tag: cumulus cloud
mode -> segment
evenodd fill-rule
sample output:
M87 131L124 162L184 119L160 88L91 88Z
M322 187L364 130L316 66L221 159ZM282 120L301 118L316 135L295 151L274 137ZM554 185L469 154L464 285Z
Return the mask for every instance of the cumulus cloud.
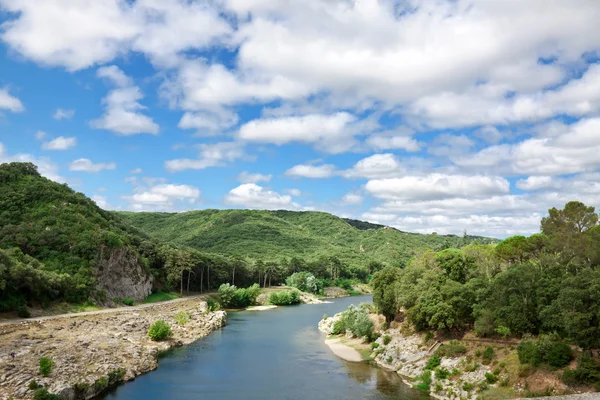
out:
M97 195L93 195L91 198L97 205L99 207L103 209L105 209L109 208L109 204L106 196Z
M293 203L291 196L287 195L282 195L276 192L271 191L253 183L246 183L248 184L243 184L233 189L226 195L224 200L225 204L256 209L296 209L300 207L297 204Z
M21 162L30 162L36 165L40 174L49 179L61 183L66 183L66 179L59 174L59 167L50 159L46 157L41 157L39 158L27 153L21 153L9 155L4 145L0 141L0 163Z
M75 110L69 109L64 109L58 108L53 115L53 118L57 120L68 119L74 118L73 117L75 113Z
M364 199L361 195L354 193L346 193L342 198L339 203L339 204L344 206L353 205L359 205L363 203Z
M154 122L152 118L140 112L146 108L138 102L143 96L139 87L133 85L133 81L118 67L113 65L99 68L97 72L97 76L108 80L118 87L112 90L102 101L105 106L105 114L100 118L90 122L91 128L109 130L121 135L130 135L146 133L157 135L159 132L159 126Z
M377 151L393 149L399 149L404 150L408 152L416 152L421 149L421 145L418 141L413 138L409 136L397 135L398 136L384 135L373 135L366 140L366 144L371 148Z
M553 182L551 176L531 176L526 179L522 179L517 182L516 185L519 189L530 191L545 189L551 187Z
M65 137L61 136L48 142L43 143L41 147L45 150L66 150L73 147L77 146L77 139L74 137Z
M24 111L24 107L21 101L16 97L10 94L7 88L0 88L0 110L7 110L13 112L20 112Z
M116 163L112 162L108 163L94 163L90 160L85 158L81 158L73 161L69 165L69 169L72 171L76 171L92 173L97 173L104 170L112 170L116 169Z
M336 174L336 167L330 164L320 165L314 165L300 164L302 165L297 165L287 170L285 173L286 176L297 178L314 178L318 179L329 178Z
M142 168L136 168L128 172L131 174L140 174L144 171L143 170Z
M272 178L272 174L248 173L250 172L244 171L238 175L237 180L242 183L250 183L269 182Z
M38 140L40 140L44 138L47 134L46 132L40 130L36 132L35 137Z
M205 111L185 112L178 125L179 128L184 129L194 129L200 134L215 134L232 127L238 123L239 119L237 114L229 110L220 108L210 111Z
M384 154L376 154L365 158L357 162L351 169L343 171L341 175L347 178L366 178L371 179L389 177L398 176L406 172L397 157L389 153Z
M295 197L299 197L302 196L302 192L298 189L294 188L290 189L286 189L285 192Z
M244 144L239 142L222 142L212 144L202 144L197 147L200 149L199 159L192 159L186 158L169 160L165 162L165 168L170 172L178 172L190 169L199 170L211 167L222 166L237 159L253 159L244 153Z

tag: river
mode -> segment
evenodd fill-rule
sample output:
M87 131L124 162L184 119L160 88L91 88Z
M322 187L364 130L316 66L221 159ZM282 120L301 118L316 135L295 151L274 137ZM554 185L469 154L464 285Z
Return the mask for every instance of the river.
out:
M229 313L226 327L191 345L171 351L162 357L159 363L159 369L117 388L105 396L104 400L134 400L261 399L295 400L300 399L314 400L359 399L430 399L427 395L405 386L397 375L365 363L349 363L335 356L324 343L325 335L317 330L317 325L324 314L331 316L345 309L351 304L371 301L370 295L357 297L334 299L332 304L303 305L279 308L266 311L246 311Z

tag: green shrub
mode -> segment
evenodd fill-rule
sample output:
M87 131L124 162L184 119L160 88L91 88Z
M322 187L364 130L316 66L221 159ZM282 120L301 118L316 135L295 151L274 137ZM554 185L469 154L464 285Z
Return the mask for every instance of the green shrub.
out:
M393 358L392 356L388 356L387 360L386 360L388 364L391 364L393 362Z
M379 344L377 343L372 343L371 345L371 349L372 351L378 348L379 346Z
M59 396L55 394L50 393L47 389L43 388L38 388L34 393L34 400L64 400Z
M89 384L88 384L84 382L79 382L74 385L75 398L79 399L80 398L85 398L85 395L89 389Z
M39 372L42 376L47 377L52 373L53 365L54 367L54 362L52 358L44 356L39 359Z
M182 326L186 324L190 321L191 315L190 313L186 311L181 310L175 314L174 319L177 324Z
M129 306L133 306L135 302L135 299L131 298L124 298L122 301L124 305Z
M467 350L465 346L461 345L457 341L452 341L448 344L445 344L439 347L439 348L436 352L437 355L441 357L454 358L466 354Z
M486 381L482 381L478 386L480 392L481 392L485 391L489 389L489 383Z
M465 382L462 387L463 390L469 392L473 390L474 388L474 384L466 382Z
M433 370L439 366L440 366L441 362L441 358L437 355L433 355L428 361L425 367L425 370Z
M333 335L337 335L344 334L346 331L344 324L344 321L341 319L339 319L335 321L332 327L332 333Z
M209 296L206 300L207 304L207 311L209 312L213 312L217 311L221 309L221 304L214 298Z
M325 313L322 319L325 320L329 319L328 318L328 315L326 314Z
M120 368L113 370L108 373L108 385L112 386L123 381L126 371L124 368Z
M434 339L434 334L431 332L427 332L424 339L426 343L427 342L428 342Z
M596 382L594 385L594 389L596 392L600 392L600 381Z
M447 370L443 368L438 368L436 371L435 375L436 379L441 380L447 379L450 375L450 371Z
M237 289L236 287L229 284L230 283L225 283L220 286L218 290L220 297L220 303L226 308L228 308L232 306L234 297L235 296L235 292Z
M305 272L297 272L286 278L286 285L290 286L302 291L317 294L323 287L320 281L318 281L312 273L304 271Z
M281 291L272 293L269 297L269 302L274 305L284 306L296 304L299 304L301 301L299 293L296 289L291 291Z
M163 320L158 320L151 326L148 335L153 341L159 341L167 339L171 333L171 329L170 325Z
M495 356L495 354L494 350L492 346L490 346L486 348L482 355L482 363L485 365L489 365Z
M534 367L539 366L542 362L542 355L538 346L536 342L532 341L522 341L517 347L519 362L522 364L528 364Z
M496 384L494 383L498 382L499 378L497 375L490 373L486 373L485 376L487 383L492 384Z
M31 317L31 313L29 309L26 305L22 304L17 309L17 313L19 317L24 318L29 318Z
M95 380L94 385L95 389L98 391L102 391L108 387L108 377L107 379L106 375Z
M34 380L33 380L29 382L28 387L31 390L35 390L40 388L43 387Z
M416 379L421 381L416 387L417 389L425 391L429 391L432 379L431 376L431 371L426 370Z
M474 353L475 356L477 357L481 357L482 353L481 350L476 350Z
M547 355L547 360L549 365L555 368L562 368L566 366L570 363L573 358L573 353L571 347L567 344L563 342L555 342L550 348Z
M383 343L384 345L388 345L391 342L392 338L391 336L387 335L386 334L383 338Z

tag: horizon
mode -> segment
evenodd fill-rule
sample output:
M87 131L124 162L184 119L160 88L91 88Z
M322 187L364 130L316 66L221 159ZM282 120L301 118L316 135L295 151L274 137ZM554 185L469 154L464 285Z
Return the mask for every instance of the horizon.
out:
M240 1L83 1L69 3L0 0L0 163L19 161L35 163L43 176L82 192L106 210L179 212L212 209L316 211L390 227L406 232L481 236L498 238L539 233L541 219L551 207L561 208L572 199L597 208L600 201L600 8L595 1L583 0L550 4L545 0L518 2L472 0Z

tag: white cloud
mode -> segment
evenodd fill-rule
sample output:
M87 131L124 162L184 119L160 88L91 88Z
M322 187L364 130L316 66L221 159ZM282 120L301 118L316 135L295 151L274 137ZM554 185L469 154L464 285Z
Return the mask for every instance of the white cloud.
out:
M246 183L248 184L243 184L231 190L226 196L224 200L225 204L256 209L296 209L300 207L297 204L293 203L290 195L282 195L276 192L268 190L260 186L253 183Z
M363 203L364 199L363 197L358 194L354 193L346 193L342 198L340 202L341 205L359 205Z
M40 130L36 132L35 137L38 140L40 140L44 138L47 134L46 132Z
M181 211L186 210L196 204L201 197L201 191L197 188L193 186L182 184L168 184L165 179L144 177L139 180L137 179L129 180L134 186L134 193L130 196L124 196L123 199L129 202L129 208L135 211Z
M112 170L116 169L116 165L114 162L108 163L94 163L90 160L85 158L74 160L74 161L70 163L69 168L72 171L78 171L91 173L95 173L99 172L103 170Z
M471 198L480 198L489 196L506 194L510 192L510 183L502 177L431 174L427 176L407 176L400 178L378 179L369 181L365 186L365 190L374 196L382 199L391 200L430 200L452 198L467 196Z
M456 156L468 152L476 143L465 135L439 134L428 147L427 151L431 154L438 156Z
M97 195L93 195L91 198L97 205L99 207L103 209L105 209L109 208L109 204L106 196Z
M211 167L220 166L224 166L227 162L231 162L237 159L252 159L244 153L244 144L237 142L221 142L212 144L202 144L198 146L200 153L198 159L176 159L165 161L165 168L170 172L178 172L189 169L199 170Z
M552 185L552 177L548 176L531 176L526 179L519 180L516 184L517 188L528 191L532 191L550 188Z
M249 173L246 171L244 171L238 175L237 180L242 183L251 183L268 182L272 179L272 175L270 174Z
M42 148L45 150L66 150L73 147L77 146L77 139L74 137L65 137L61 136L48 142L43 143Z
M128 172L131 174L140 174L144 171L143 170L142 168L136 168Z
M69 109L64 109L58 108L53 115L53 118L57 120L67 119L71 119L74 115L75 114L75 110Z
M30 162L36 165L40 174L49 179L61 183L65 183L66 181L64 177L60 176L58 166L50 159L46 157L42 157L38 158L30 154L22 153L11 155L8 154L4 145L0 141L0 163L21 162Z
M372 135L366 140L366 144L371 148L377 151L392 149L401 149L410 152L415 152L420 150L421 145L418 141L413 138L409 136L403 135Z
M287 193L295 197L299 197L302 196L302 192L298 189L294 188L290 189L283 190Z
M324 151L334 153L345 151L354 145L351 132L347 126L357 119L352 115L344 112L340 112L333 115L323 115L315 114L297 117L293 116L289 117L269 118L254 120L242 125L239 132L239 138L244 140L281 145L292 142L315 143Z
M143 96L139 87L133 85L133 81L121 70L117 66L111 66L99 68L97 72L98 77L106 78L118 87L110 91L108 95L102 100L105 107L105 114L100 118L90 122L91 128L109 130L115 132L120 135L130 135L146 133L157 135L159 132L159 126L154 122L152 118L139 112L146 108L138 102Z
M20 112L24 111L24 107L22 103L18 98L14 96L9 93L7 87L3 88L0 88L0 110L8 110L12 112Z
M185 112L178 125L179 128L184 129L195 129L200 134L206 133L211 134L221 133L222 130L228 129L236 125L239 119L237 114L229 110L223 109L216 109L212 111L207 111Z
M316 178L320 179L325 178L330 178L336 174L336 167L330 164L318 165L309 165L303 164L301 165L297 165L287 170L285 173L286 176L297 178Z
M342 176L349 178L367 178L371 179L398 176L404 173L405 171L400 162L393 154L387 153L385 154L376 154L365 158L359 161L350 169L342 172Z

